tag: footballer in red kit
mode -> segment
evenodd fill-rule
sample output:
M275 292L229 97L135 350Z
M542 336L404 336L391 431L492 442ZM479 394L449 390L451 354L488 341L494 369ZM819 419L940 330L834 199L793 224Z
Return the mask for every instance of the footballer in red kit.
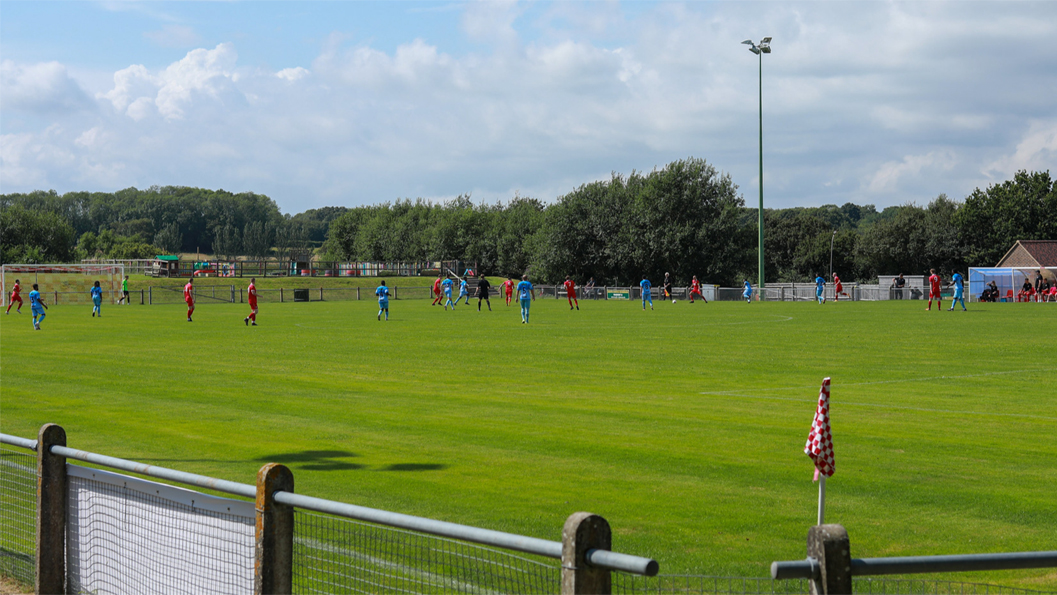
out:
M575 282L568 275L563 285L567 293L568 301L570 306L570 310L574 309L574 301L575 303L575 309L578 310L578 303Z
M441 286L442 282L442 278L438 277L435 281L433 285L433 291L435 298L431 305L436 305L441 302L443 296Z
M701 285L695 274L692 279L690 291L690 303L694 303L694 295L698 296L701 300L707 303L707 299L703 295L701 291Z
M193 277L184 287L184 297L188 308L187 315L187 321L192 323L192 315L195 309L194 304Z
M251 311L248 317L243 320L247 326L251 324L256 327L256 317L258 312L257 297L257 291L255 285L255 278L251 278L250 283L247 289L247 298Z
M941 286L941 278L936 274L935 269L930 269L930 275L928 279L930 285L928 306L926 310L931 310L931 307L933 299L937 300L938 309L942 311Z
M508 277L508 279L501 284L506 300L506 305L509 306L511 301L514 289L515 284L512 279Z

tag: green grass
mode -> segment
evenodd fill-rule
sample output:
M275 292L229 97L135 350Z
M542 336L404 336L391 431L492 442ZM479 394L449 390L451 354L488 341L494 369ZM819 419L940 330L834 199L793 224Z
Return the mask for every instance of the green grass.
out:
M534 302L531 325L521 325L517 309L494 300L491 313L464 306L450 313L421 300L393 301L391 322L377 322L371 301L264 304L257 329L244 327L245 305L205 304L187 324L182 306L103 306L104 319L92 319L89 306L53 306L40 332L32 331L28 314L0 316L0 420L3 432L29 437L46 421L64 425L72 447L247 483L265 462L283 462L293 468L300 493L557 540L564 519L575 510L603 514L613 526L615 550L658 558L663 572L766 576L770 561L804 558L806 532L815 519L817 494L810 460L802 453L822 377L831 376L837 473L828 483L827 520L847 526L855 557L1057 549L1057 394L1054 390L1056 306L1028 304L969 304L970 312L925 312L922 302L700 304L656 302L656 311L642 311L637 303L583 302L578 313L554 299ZM1031 588L1057 588L1057 571L950 574L954 580L997 582Z

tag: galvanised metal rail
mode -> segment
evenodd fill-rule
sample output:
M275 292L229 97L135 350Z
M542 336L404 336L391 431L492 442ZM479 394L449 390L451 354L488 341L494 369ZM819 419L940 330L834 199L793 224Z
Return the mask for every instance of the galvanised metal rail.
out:
M851 576L859 576L953 572L1047 568L1057 567L1057 551L1040 551L1032 552L922 556L851 559ZM820 579L821 568L818 561L812 558L806 560L773 562L771 566L771 577L776 580L791 579Z
M349 518L415 531L557 559L562 558L562 543L502 532L347 504L289 492L279 491L274 494L275 501L281 504ZM586 554L587 561L593 566L649 576L657 575L659 565L655 560L604 550L591 549Z
M358 520L470 542L558 559L562 558L563 543L474 527L342 503L284 491L274 493L274 500L281 504ZM209 489L253 499L257 493L257 486L218 479L60 446L51 446L51 453L58 456ZM654 577L660 568L658 562L652 559L604 550L592 549L587 552L586 559L591 566ZM0 433L0 442L37 451L37 441Z

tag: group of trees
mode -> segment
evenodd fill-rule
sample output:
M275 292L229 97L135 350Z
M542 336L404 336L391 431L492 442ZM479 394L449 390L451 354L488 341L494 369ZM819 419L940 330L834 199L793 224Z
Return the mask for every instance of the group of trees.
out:
M112 193L72 192L60 195L53 191L0 195L0 258L5 262L63 262L85 258L151 258L160 253L199 252L227 257L248 256L260 258L270 256L275 248L281 253L305 253L322 244L330 221L346 211L343 207L307 211L294 217L283 216L275 202L267 196L253 193L232 193L221 190L166 186L141 190L131 188Z
M644 275L657 278L670 271L678 283L687 283L693 274L708 283L731 285L756 276L758 211L746 207L732 180L701 159L690 158L647 173L614 174L611 179L582 185L548 205L536 199L516 196L507 203L474 204L467 195L439 204L419 199L352 208L329 207L283 216L274 201L263 195L178 187L131 188L114 193L52 192L0 195L0 259L4 262L65 262L88 257L145 258L164 253L199 251L225 258L240 256L306 259L313 254L324 260L416 261L457 259L476 263L484 273L515 276L530 270L535 280L554 282L570 275L582 282L593 276L600 283L631 284ZM882 209L851 204L764 210L766 270L767 281L805 281L828 271L832 252L833 268L848 280L871 280L882 274L924 274L930 267L946 271L993 265L1017 239L1057 239L1057 186L1047 172L1019 172L1010 181L975 190L961 203L941 194L924 207L910 204Z

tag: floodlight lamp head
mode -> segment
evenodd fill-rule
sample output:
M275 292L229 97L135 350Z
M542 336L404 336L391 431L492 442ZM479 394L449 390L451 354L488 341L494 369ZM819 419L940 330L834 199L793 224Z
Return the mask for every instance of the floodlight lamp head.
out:
M761 40L761 45L769 44L769 42L773 39L770 37L766 37Z
M754 45L752 41L750 40L746 40L740 43L750 45Z
M760 50L764 53L771 53L771 49L769 46L763 45L761 47L760 45Z
M757 55L761 54L761 50L754 45L749 48L751 52Z

